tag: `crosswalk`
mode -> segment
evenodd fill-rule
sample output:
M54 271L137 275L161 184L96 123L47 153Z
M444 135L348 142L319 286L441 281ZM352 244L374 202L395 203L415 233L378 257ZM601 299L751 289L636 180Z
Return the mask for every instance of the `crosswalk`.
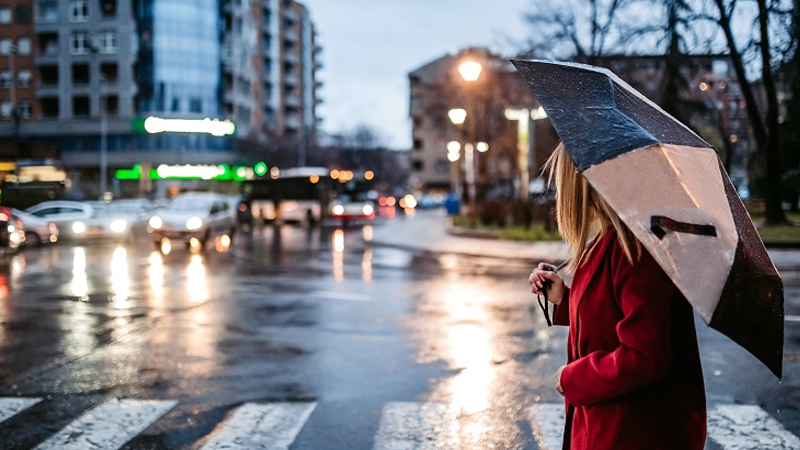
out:
M90 409L36 446L33 450L83 450L87 449L110 450L120 449L174 408L179 402L172 400L112 399ZM317 408L317 402L275 402L271 403L245 403L235 408L206 441L200 450L289 450ZM374 436L372 450L459 450L463 448L460 441L460 419L458 409L447 404L415 402L392 402L383 405L378 426ZM748 405L712 405L708 411L708 439L718 447L727 450L752 450L771 449L800 450L800 438L785 429L779 422L758 406ZM540 450L560 450L564 418L564 404L538 403L529 408L529 418L534 440ZM42 398L0 397L0 424L42 402Z

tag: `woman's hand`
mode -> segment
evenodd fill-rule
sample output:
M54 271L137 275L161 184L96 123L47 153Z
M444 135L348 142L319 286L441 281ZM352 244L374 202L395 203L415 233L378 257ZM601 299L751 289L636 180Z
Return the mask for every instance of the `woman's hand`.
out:
M563 279L554 272L555 267L546 263L539 263L536 269L533 270L529 277L529 283L531 288L531 292L537 295L545 295L545 289L546 291L547 300L556 305L560 304L565 293L566 287ZM545 288L545 280L551 281Z
M555 387L558 392L563 396L564 394L560 379L561 379L561 375L566 366L562 365L557 371L554 376L555 382Z

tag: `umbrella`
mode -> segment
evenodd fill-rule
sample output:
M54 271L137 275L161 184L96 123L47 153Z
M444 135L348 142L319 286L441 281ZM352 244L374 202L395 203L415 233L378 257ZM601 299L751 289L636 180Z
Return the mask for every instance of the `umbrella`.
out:
M620 218L660 265L706 323L732 339L759 359L780 378L782 373L784 318L782 281L713 147L607 69L580 64L514 60L513 63L529 84L577 167L593 187L618 214Z

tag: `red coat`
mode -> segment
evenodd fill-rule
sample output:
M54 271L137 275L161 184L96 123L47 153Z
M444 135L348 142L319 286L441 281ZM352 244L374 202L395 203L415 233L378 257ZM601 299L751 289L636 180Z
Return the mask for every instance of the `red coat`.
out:
M568 363L560 377L568 409L563 449L620 450L703 450L706 434L706 414L704 384L691 307L651 256L643 248L641 259L632 265L628 261L613 230L602 235L585 263L576 271L571 288L562 304L556 310L555 323L570 326L568 344Z

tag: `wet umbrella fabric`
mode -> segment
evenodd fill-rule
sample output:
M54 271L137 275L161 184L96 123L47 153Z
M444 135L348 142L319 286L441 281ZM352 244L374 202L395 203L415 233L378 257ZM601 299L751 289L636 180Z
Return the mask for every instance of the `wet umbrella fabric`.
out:
M653 256L706 323L729 337L753 354L780 378L782 370L784 318L782 281L714 149L688 128L606 69L579 64L514 60L513 63L529 84L579 170Z

